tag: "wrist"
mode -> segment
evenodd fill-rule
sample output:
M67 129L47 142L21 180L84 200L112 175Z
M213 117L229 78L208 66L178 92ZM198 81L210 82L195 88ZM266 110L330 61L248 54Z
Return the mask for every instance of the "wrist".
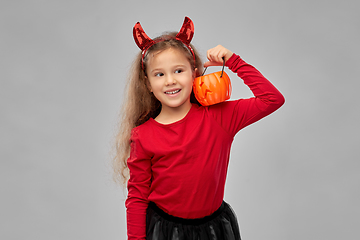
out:
M226 54L224 57L225 63L232 57L234 53L230 51L227 53Z

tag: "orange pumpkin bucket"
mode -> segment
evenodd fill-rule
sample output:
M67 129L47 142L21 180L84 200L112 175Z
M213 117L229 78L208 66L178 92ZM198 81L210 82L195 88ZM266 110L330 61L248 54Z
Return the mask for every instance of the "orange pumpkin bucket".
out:
M199 77L195 78L193 85L194 94L199 103L204 106L207 106L215 104L226 101L230 98L232 89L230 79L224 70L225 61L224 60L222 71L216 72L210 74L204 75L207 68L205 68L204 73Z

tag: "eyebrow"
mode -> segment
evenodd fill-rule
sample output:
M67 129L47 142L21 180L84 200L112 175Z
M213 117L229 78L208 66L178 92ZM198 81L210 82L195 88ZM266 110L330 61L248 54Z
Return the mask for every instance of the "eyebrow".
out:
M176 65L172 68L185 67L187 66L184 64L179 64L177 65ZM164 69L160 68L155 68L157 69L154 69L150 71L151 73L155 71L161 71Z

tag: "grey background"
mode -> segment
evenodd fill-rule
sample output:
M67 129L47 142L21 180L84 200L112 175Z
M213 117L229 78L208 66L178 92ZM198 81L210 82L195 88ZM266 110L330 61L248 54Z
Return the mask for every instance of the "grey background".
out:
M109 153L128 69L135 54L139 51L132 38L132 26L139 20L150 37L154 37L166 30L179 30L185 16L189 16L195 23L195 34L193 43L204 57L208 48L220 44L239 54L248 62L254 65L279 88L286 98L286 103L279 111L240 132L234 141L226 188L225 200L231 204L238 215L243 239L299 240L304 239L359 239L360 194L359 189L359 108L357 103L359 90L360 21L357 1L327 1L323 0L277 1L122 1L108 0L18 1L2 0L0 4L0 54L1 58L0 85L1 196L0 213L0 239L126 239L125 194L111 180L110 157ZM242 81L228 71L233 83L232 98L249 97L251 93Z

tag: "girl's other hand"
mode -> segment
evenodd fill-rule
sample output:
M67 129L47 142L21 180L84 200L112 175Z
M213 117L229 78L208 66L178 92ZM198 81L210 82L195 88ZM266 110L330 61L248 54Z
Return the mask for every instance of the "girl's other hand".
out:
M233 52L220 45L217 46L208 50L207 53L207 57L209 61L208 61L204 63L204 67L215 66L222 66L223 64L223 59L222 59L224 56L225 63L233 54Z

